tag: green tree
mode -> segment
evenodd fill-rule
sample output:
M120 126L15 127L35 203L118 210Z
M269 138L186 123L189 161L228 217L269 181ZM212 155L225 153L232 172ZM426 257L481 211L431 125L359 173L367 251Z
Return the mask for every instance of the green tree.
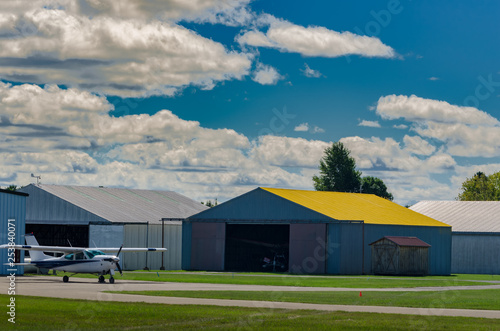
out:
M317 191L357 192L359 192L361 184L361 172L356 170L355 160L350 155L350 151L340 142L334 142L332 146L325 149L323 158L320 161L319 170L321 171L319 176L313 176L314 186Z
M461 193L460 192L456 200L463 201L500 201L500 172L497 172L489 176L482 172L477 172L474 176L465 180L462 184Z
M19 188L15 185L9 185L6 189L6 190L11 191L15 191Z
M201 202L201 204L203 204L210 208L217 206L218 204L217 197L213 203L211 200L208 200L208 201L204 203L205 202Z
M361 178L361 171L356 170L356 164L354 159L350 155L350 151L340 142L335 142L332 146L325 149L323 158L320 161L319 169L320 171L320 176L313 176L314 188L319 191L351 192L356 193L361 191L363 193L373 194L392 201L394 196L387 191L387 187L382 180L376 177L368 176Z
M382 180L376 177L368 176L366 176L362 178L362 188L361 192L364 193L370 194L374 194L380 197L387 199L391 201L393 200L393 195L387 191L387 187L386 186Z

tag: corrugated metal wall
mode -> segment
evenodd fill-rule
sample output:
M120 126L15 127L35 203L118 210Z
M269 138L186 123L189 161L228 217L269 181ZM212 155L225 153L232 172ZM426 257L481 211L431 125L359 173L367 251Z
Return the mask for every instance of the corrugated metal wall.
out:
M125 224L124 227L123 241L124 247L162 247L162 224ZM181 270L182 253L181 255L182 228L180 222L177 224L168 224L165 221L164 232L164 245L167 251L163 253L163 265L166 270ZM159 270L162 265L162 252L128 252L122 254L122 268L125 270L140 270L146 267L151 270Z
M226 220L237 221L236 220L269 222L298 220L330 220L330 218L324 215L277 196L259 188L195 215L188 218L189 220L194 221Z
M451 228L445 227L415 226L376 225L370 224L365 224L364 239L364 247L365 251L364 262L364 272L369 274L372 273L371 268L371 253L369 244L385 236L411 236L416 237L431 245L429 249L429 275L449 275L451 272Z
M456 232L452 234L452 254L451 273L482 274L500 274L500 234L496 233L458 233Z
M16 220L10 223L15 224L15 232L10 234L15 238L15 243L21 245L26 243L24 238L25 230L26 204L26 196L0 192L0 244L7 244L9 239L9 219ZM24 266L17 266L13 268L4 264L9 262L8 259L8 250L3 248L0 252L0 275L6 275L14 272L21 276L24 272ZM24 256L23 251L21 254L21 262L24 262L23 258ZM16 271L11 271L8 269L16 269Z
M330 223L328 226L328 247L327 274L363 274L363 223Z

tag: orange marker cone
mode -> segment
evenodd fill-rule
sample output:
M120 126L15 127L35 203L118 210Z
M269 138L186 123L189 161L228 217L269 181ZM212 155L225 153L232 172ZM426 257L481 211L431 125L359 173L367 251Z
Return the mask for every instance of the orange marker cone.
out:
M360 290L359 296L362 297L362 292Z

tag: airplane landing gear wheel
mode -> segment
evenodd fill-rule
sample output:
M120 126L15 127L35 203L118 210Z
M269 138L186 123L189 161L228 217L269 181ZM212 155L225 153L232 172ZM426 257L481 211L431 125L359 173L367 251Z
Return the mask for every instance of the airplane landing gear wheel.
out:
M64 276L63 277L63 282L67 283L69 281L69 277L66 275Z
M113 277L110 277L109 282L110 284L114 284L115 281Z
M100 283L104 283L105 281L105 279L103 275L101 275L100 277L99 275L98 282Z

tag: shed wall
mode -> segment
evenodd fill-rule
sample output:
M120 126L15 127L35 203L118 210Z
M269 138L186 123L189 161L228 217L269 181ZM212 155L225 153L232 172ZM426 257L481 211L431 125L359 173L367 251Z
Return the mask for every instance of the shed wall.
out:
M15 224L14 238L15 244L21 245L25 244L24 240L25 228L26 204L26 196L17 195L13 194L0 192L0 244L7 244L9 239L9 219L16 220L11 222L11 224ZM14 272L18 275L22 275L24 272L24 266L17 266L13 268L4 264L9 262L8 259L8 249L0 249L0 275L6 275ZM24 254L20 253L21 262L24 262L23 258ZM12 271L8 269L14 269L17 271Z
M456 232L452 234L452 254L451 273L482 274L500 274L500 234L496 233L474 233L462 234Z

